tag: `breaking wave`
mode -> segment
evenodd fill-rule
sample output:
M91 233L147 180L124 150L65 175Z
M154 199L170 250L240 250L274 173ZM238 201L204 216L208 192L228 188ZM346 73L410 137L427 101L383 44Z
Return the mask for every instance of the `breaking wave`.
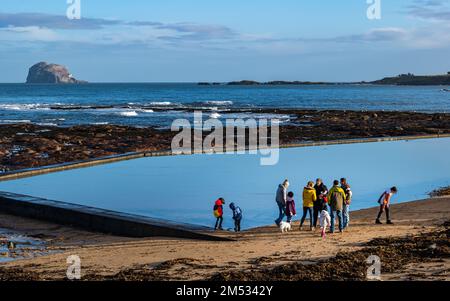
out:
M229 106L233 105L233 101L207 101L203 103L207 105L220 106Z
M128 117L135 117L139 115L136 111L127 111L123 112L121 112L117 113L121 116Z

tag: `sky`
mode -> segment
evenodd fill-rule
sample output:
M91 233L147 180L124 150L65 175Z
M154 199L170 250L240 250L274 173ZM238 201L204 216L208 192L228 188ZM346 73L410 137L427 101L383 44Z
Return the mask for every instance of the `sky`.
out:
M441 74L450 71L450 0L276 0L144 0L20 0L0 0L0 82L24 82L30 66L41 61L66 65L76 78L96 82L170 82L227 81L249 79L261 81L278 80L342 81L372 80L409 72L417 74ZM71 20L67 17L68 1L80 1L80 19ZM369 19L366 13L372 1L381 1L381 19Z

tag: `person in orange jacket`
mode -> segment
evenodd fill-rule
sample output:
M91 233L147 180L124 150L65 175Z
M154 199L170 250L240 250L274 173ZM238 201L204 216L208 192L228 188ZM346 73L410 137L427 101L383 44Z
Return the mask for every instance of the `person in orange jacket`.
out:
M225 204L225 200L223 198L219 198L218 201L217 199L213 208L213 213L216 218L215 228L213 229L218 230L223 230L222 226L223 220L223 205Z

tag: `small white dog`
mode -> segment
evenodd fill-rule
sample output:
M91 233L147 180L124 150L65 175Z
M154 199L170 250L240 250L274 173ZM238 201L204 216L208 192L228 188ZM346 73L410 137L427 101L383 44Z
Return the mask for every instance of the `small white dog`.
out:
M291 223L286 222L282 221L279 226L280 229L282 233L287 232L292 230Z
M322 238L325 238L326 236L326 230L331 224L331 218L327 210L321 210L319 221L321 229L321 234Z

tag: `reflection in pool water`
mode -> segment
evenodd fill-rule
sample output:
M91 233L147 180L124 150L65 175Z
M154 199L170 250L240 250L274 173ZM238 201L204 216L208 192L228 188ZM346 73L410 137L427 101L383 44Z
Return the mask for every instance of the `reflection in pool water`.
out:
M260 157L252 155L202 155L144 158L81 169L71 170L0 183L0 190L136 214L210 226L215 222L212 212L214 201L219 197L224 197L227 202L225 209L225 228L232 228L231 211L227 205L235 201L244 211L243 228L271 224L276 217L277 211L274 199L277 185L287 177L291 183L290 189L295 195L298 210L302 206L301 191L306 182L321 176L327 185L331 185L332 180L344 177L348 179L353 191L353 199L352 210L376 206L379 194L388 187L395 185L399 188L399 194L394 198L394 203L424 198L433 189L450 184L450 138L371 143L284 149L280 150L280 162L274 166L260 166Z

